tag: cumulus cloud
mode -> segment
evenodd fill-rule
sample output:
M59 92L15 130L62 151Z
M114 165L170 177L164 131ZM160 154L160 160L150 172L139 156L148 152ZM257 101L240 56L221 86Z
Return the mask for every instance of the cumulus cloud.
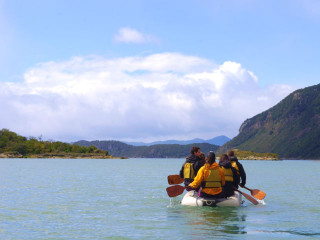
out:
M170 139L185 139L197 137L210 138L223 134L231 137L235 136L242 122L274 105L294 89L289 86L271 86L263 89L258 85L258 77L235 62L228 62L218 65L206 59L174 53L163 53L140 57L129 57L110 59L95 56L87 57L75 57L67 61L41 63L27 71L24 76L24 81L19 83L8 82L0 83L0 106L2 114L0 125L25 136L41 136L57 140L70 141L83 139L92 140L98 139L102 140L109 139L147 141Z
M143 33L140 32L135 29L127 27L122 27L124 28L120 28L114 38L115 41L121 43L121 42L126 43L134 43L138 44L147 43L153 42L156 43L158 42L157 38L151 35Z

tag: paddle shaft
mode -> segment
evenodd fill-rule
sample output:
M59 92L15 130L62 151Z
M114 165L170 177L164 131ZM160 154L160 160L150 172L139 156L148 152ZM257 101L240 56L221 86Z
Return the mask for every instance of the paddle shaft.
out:
M245 193L240 191L241 190L235 189L235 191L238 191L240 193L247 199L255 205L259 204L259 202L255 199L249 195Z
M251 193L252 191L252 190L245 186L242 187L250 191Z

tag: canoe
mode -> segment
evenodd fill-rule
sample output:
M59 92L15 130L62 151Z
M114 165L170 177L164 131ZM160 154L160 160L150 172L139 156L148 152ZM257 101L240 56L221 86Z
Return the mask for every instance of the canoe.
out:
M195 191L188 191L184 196L181 202L181 205L192 206L209 206L213 207L217 206L222 207L237 207L241 206L244 201L242 201L242 197L240 193L239 192L235 192L233 196L225 198L205 198L199 197L197 192Z

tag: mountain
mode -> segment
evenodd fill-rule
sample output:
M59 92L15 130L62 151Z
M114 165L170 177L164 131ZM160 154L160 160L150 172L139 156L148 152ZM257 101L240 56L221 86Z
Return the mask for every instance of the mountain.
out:
M122 142L116 141L88 141L83 140L73 143L81 146L94 146L99 149L107 151L111 155L115 157L144 158L184 158L190 154L190 150L194 144L181 145L175 144L163 144L148 146L133 146ZM219 146L206 143L200 143L196 145L205 153L205 154L210 151L216 151Z
M207 143L220 146L229 141L231 139L227 137L222 135L223 136L218 136L214 138L206 140L201 139L197 138L190 140L174 140L158 141L149 143L139 142L124 142L130 145L137 146L148 146L162 144L173 144L186 145L196 143Z
M270 152L277 153L283 159L320 159L320 84L297 90L289 95L275 106L243 122L239 130L239 134L230 141L224 144L218 151L223 152L229 149L251 150L255 152Z
M231 140L231 139L223 135L207 140L204 141L207 143L208 143L221 146L222 145Z

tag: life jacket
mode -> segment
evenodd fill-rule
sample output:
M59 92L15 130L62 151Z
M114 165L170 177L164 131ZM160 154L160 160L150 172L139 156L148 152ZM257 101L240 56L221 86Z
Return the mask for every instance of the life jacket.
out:
M237 171L237 173L240 177L240 174L238 166L236 161L231 161L231 163L232 167L234 167Z
M224 168L222 165L221 167L225 175L225 181L233 182L234 181L233 177L233 173L231 168Z
M193 181L193 180L195 177L193 166L193 163L187 163L189 162L185 163L184 168L183 175L184 173L184 179L186 180Z
M221 188L222 186L221 177L219 173L219 168L214 168L216 169L209 169L209 174L205 181L203 181L201 185L203 189L206 188Z

